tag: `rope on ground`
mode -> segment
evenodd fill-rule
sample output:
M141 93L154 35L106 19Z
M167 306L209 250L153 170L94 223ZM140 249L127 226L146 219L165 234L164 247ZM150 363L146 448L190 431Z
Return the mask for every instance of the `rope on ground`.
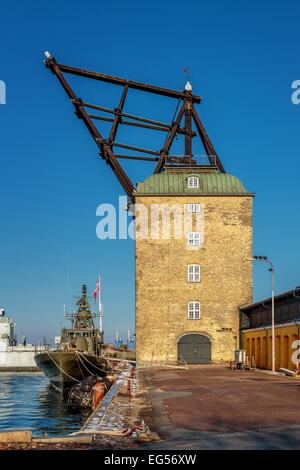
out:
M122 431L123 436L127 437L131 436L135 436L134 437L141 433L143 434L150 433L149 427L145 424L144 420L143 420L140 425L137 426L133 428L127 428Z

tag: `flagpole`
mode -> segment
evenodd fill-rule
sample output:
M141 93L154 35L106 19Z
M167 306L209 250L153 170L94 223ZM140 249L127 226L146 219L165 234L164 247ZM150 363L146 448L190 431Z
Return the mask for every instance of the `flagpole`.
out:
M101 298L100 281L100 274L98 278L99 282L99 329L101 334L103 330L102 321L102 315L101 302Z

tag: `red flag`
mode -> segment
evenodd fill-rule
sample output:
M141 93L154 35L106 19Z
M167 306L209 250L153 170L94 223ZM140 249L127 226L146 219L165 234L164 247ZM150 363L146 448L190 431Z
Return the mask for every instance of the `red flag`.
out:
M99 293L100 287L100 275L97 282L96 288L94 292L94 306L95 306L97 295L98 291Z

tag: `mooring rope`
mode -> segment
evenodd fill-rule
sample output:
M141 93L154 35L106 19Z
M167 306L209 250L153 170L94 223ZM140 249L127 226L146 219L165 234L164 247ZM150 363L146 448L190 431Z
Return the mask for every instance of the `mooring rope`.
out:
M76 350L77 354L80 354L83 358L84 356L85 361L86 361L91 365L97 369L103 372L107 372L109 371L100 368L95 365L88 360L81 352L77 351Z
M76 351L75 350L75 354L79 369L81 373L83 379L85 377L83 372L80 366L80 365L77 354L76 355Z
M75 352L75 354L77 358L78 356L79 360L88 372L92 375L94 375L87 367L83 362L78 354L78 351Z
M71 376L60 367L51 356L49 352L47 350L46 352L50 358L62 373L69 377L73 380L77 382L79 382L81 381Z

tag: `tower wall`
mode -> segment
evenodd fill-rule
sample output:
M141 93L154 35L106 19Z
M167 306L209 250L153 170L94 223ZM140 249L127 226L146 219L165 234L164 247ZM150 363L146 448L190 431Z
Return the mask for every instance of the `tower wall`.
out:
M163 239L161 231L162 220L160 220L160 234L158 239L151 239L150 220L148 222L148 237L144 239L146 228L139 223L145 221L145 211L137 211L136 228L136 344L139 362L171 363L178 360L178 341L181 336L191 332L202 333L211 339L211 361L234 360L234 350L239 347L239 306L252 302L252 264L246 260L252 256L252 195L248 193L241 195L195 195L171 196L159 195L148 196L136 195L136 202L146 208L149 216L152 204L181 205L183 217L187 204L201 204L203 210L204 232L203 246L188 250L186 237L175 239L171 229L171 239ZM200 265L200 283L188 283L188 265ZM192 301L200 301L200 319L188 319L188 304Z

